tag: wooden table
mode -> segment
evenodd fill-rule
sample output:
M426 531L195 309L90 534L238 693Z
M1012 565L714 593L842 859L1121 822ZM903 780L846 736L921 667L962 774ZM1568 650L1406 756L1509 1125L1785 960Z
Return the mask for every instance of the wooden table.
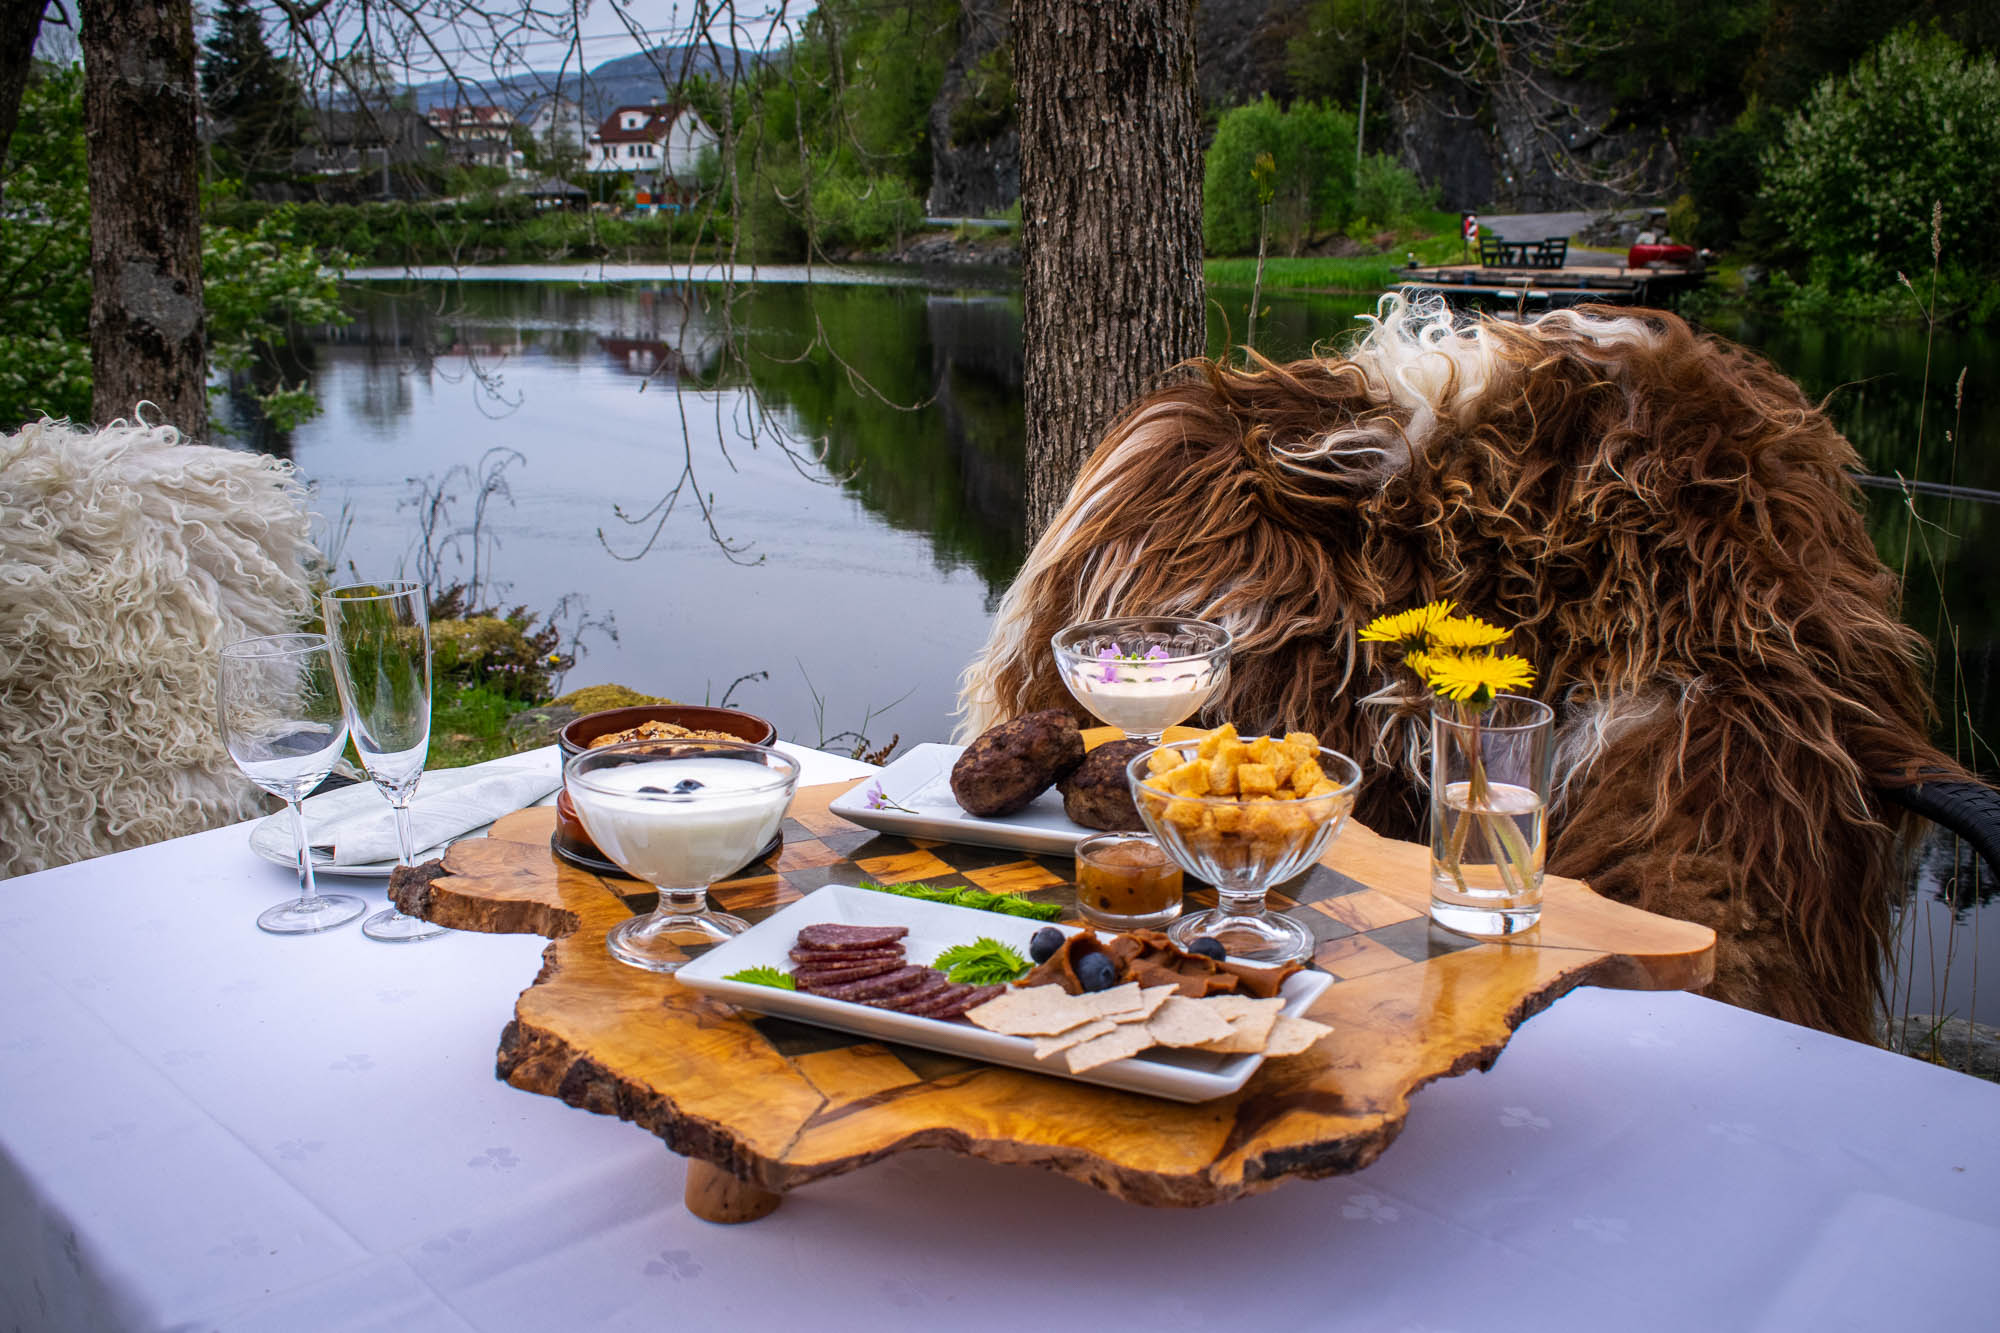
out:
M1137 1203L1189 1207L1266 1191L1286 1179L1350 1172L1371 1163L1401 1131L1413 1092L1433 1080L1492 1065L1518 1025L1580 984L1636 989L1698 988L1712 976L1713 932L1605 900L1579 882L1548 877L1542 925L1507 942L1479 942L1428 922L1428 852L1349 822L1319 865L1273 897L1315 935L1314 962L1337 977L1309 1013L1336 1031L1305 1056L1267 1062L1238 1095L1187 1106L749 1014L612 959L602 941L612 925L653 907L655 895L634 881L595 875L558 861L548 849L554 814L543 807L503 818L488 838L459 842L429 872L398 880L390 892L404 910L457 929L545 934L554 941L501 1037L497 1073L515 1086L642 1125L690 1159L687 1206L710 1221L747 1221L776 1207L783 1192L914 1148L941 1148L995 1161L1043 1166ZM711 892L721 907L755 921L823 884L857 881L969 883L1072 906L1069 860L873 834L830 814L827 803L852 783L801 788L788 813L782 850Z

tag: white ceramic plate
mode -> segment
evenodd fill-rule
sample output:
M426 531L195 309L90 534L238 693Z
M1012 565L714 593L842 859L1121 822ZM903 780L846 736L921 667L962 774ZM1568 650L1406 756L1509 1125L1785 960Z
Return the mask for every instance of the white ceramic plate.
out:
M372 781L364 781L308 798L303 804L309 841L313 838L318 823L364 809L386 808L386 800ZM256 822L250 832L250 848L260 857L291 869L295 864L295 851L289 811L281 810ZM330 854L317 848L312 852L315 874L387 879L395 867L396 861L338 866L334 865ZM446 791L490 775L494 771L479 764L465 768L425 773L419 790ZM490 822L468 830L454 838L414 853L418 863L436 857L455 840L483 835L491 827ZM534 804L554 805L558 792L554 791Z
M1071 854L1077 842L1095 832L1071 821L1065 814L1060 793L1052 787L1021 811L1000 818L981 818L965 812L950 790L950 771L966 747L925 742L893 761L874 779L858 784L829 803L831 812L855 824L881 831L973 844L1061 855ZM878 782L887 798L908 809L869 808L868 793Z
M776 988L724 980L726 976L757 965L791 971L789 952L801 927L816 923L907 926L906 957L913 963L930 963L943 949L987 936L1012 946L1026 958L1031 937L1047 923L918 900L852 887L829 885L780 910L744 934L685 965L676 974L682 985L749 1009L878 1039L1184 1102L1199 1102L1237 1092L1263 1062L1263 1055L1229 1055L1159 1048L1076 1075L1059 1058L1036 1062L1031 1039L988 1032L962 1020L940 1021ZM1300 1015L1333 980L1327 972L1307 969L1288 978L1281 991L1287 1014ZM1068 934L1078 927L1058 926Z

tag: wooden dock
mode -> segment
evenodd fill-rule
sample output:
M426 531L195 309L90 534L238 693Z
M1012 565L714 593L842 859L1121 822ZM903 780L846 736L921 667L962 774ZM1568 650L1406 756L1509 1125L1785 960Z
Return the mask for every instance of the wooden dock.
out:
M1570 264L1560 268L1504 267L1463 264L1432 267L1412 266L1401 271L1397 285L1409 295L1435 293L1454 306L1470 306L1516 314L1530 314L1587 303L1622 305L1669 306L1683 293L1700 285L1707 278L1704 271L1678 268L1628 268L1621 265Z

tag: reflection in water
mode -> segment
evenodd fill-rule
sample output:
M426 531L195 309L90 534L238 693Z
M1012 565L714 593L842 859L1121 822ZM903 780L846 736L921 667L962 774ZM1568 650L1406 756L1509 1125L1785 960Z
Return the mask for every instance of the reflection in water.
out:
M442 474L495 445L522 450L518 511L494 524L512 597L543 607L580 588L619 619L622 643L599 646L570 685L610 678L688 698L753 669L774 673L745 704L778 720L783 736L811 741L914 689L871 729L917 741L948 735L956 675L982 641L988 614L1021 560L1024 467L1019 293L948 286L759 285L725 298L721 287L510 281L368 283L353 295L353 324L319 334L301 353L328 410L285 441L259 429L240 401L229 409L249 445L295 456L332 508L346 500L358 515L350 555L390 565L407 551L406 477ZM1981 388L2000 381L2000 342L1986 334L1938 333L1926 395L1922 330L1765 324L1745 319L1716 330L1762 351L1828 404L1870 471L2000 491L2000 409ZM1983 768L1995 766L1981 738L1996 713L1995 554L1983 540L1988 505L1872 489L1865 496L1877 550L1906 576L1906 616L1941 650L1935 684L1946 743ZM1267 293L1259 344L1276 359L1297 356L1352 333L1373 299ZM714 494L716 529L766 561L756 569L727 570L695 507L676 510L652 541L612 520L613 510L638 515L671 490L684 456L697 466L697 495ZM1225 316L1240 330L1248 292L1211 292L1211 351L1221 351ZM1950 908L1991 895L1950 887L1945 874L1928 880L1949 929Z

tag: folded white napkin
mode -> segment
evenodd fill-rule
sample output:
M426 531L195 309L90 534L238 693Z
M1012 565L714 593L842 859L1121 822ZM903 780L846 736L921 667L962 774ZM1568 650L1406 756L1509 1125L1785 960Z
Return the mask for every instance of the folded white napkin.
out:
M556 789L561 783L560 753L553 750L537 759L508 761L424 774L410 807L413 850L422 852L538 801ZM401 854L392 810L382 792L370 781L313 797L304 804L310 839L315 847L330 852L334 866L369 865L397 861Z

